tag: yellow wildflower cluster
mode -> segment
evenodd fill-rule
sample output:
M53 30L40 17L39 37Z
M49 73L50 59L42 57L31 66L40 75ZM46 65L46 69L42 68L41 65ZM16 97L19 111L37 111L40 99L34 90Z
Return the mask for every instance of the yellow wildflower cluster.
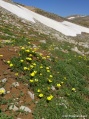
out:
M47 100L50 101L53 99L53 95L51 95L47 97Z
M26 57L26 60L31 61L32 59L33 58Z
M31 70L27 67L23 67L24 70Z
M41 92L39 95L40 99L41 98L44 96Z
M50 79L47 80L49 81L47 82L52 83L52 80Z
M37 71L33 71L30 75L30 76L34 77L36 75Z
M59 88L61 87L61 84L57 84L56 87Z

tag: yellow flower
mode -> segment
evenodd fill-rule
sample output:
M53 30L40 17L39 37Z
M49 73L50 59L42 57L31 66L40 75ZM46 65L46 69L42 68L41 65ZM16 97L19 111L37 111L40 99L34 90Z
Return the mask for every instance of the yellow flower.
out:
M54 96L50 95L51 98L54 98L52 97Z
M36 63L33 63L34 66L36 66Z
M42 73L40 73L40 76L42 76Z
M64 81L65 80L68 78L64 77Z
M50 72L50 70L47 70L47 72Z
M38 48L34 48L34 51L38 50L36 49Z
M24 67L24 70L28 70L28 68L26 67Z
M47 100L50 101L52 100L53 96L51 95L47 97Z
M0 55L0 57L3 57L3 55Z
M38 82L38 79L35 79L35 82Z
M32 51L33 54L35 51Z
M28 53L31 51L28 49L26 50L24 51Z
M10 61L7 61L8 64L10 64Z
M50 56L47 56L47 58L50 58Z
M52 78L54 76L51 75L48 77Z
M27 43L30 44L30 42Z
M11 62L10 67L13 67L13 64Z
M30 68L33 68L35 66L31 65L30 64Z
M50 79L48 79L48 82L51 83L53 81Z
M35 71L30 74L32 77L36 75L35 74L38 72L36 71Z
M42 57L42 59L46 59L46 57Z
M24 60L20 60L21 63L25 61Z
M41 98L44 96L41 92L39 95L40 99Z
M15 76L18 76L18 73L15 73Z
M47 100L50 101L51 99L50 95L49 97L48 95Z
M32 54L28 55L32 57Z
M40 67L41 68L43 68L42 64Z
M23 47L20 49L24 50L26 48Z
M41 53L38 55L42 56L44 54Z
M50 90L50 87L47 87L48 90Z
M35 75L37 72L38 71L34 71Z
M61 82L62 85L64 82Z
M2 89L1 87L0 91L0 95L5 94L5 89Z
M56 85L58 89L59 88L61 87L61 84L58 84Z
M47 70L49 70L49 67L46 67Z
M72 88L72 91L76 91L76 89L74 88Z
M35 81L31 79L32 80L28 80L32 83Z
M33 59L28 57L25 59L31 61Z
M37 91L38 93L42 91L40 90L39 88Z

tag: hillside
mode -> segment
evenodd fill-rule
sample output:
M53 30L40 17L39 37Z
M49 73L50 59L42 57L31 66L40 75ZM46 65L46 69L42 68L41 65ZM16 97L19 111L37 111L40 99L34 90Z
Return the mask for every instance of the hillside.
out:
M36 19L35 21L33 17L37 18L33 12L30 12L32 16L29 15L30 20L20 17L8 10L0 6L0 119L56 119L71 118L75 117L77 119L81 119L83 118L88 119L89 117L89 59L89 33L81 33L81 30L78 29L79 34L77 34L76 24L69 25L69 22L63 22L64 26L60 28L64 28L65 24L72 29L75 29L77 35L73 36L66 35L52 28L47 26ZM13 3L9 0L10 4L18 5L17 3ZM81 28L79 25L77 28ZM14 11L12 7L12 11ZM22 10L20 13L22 14ZM35 23L31 22L34 21ZM6 4L7 6L7 1Z
M74 16L70 16L66 18L73 18L71 19L67 19L70 21L79 25L84 26L89 28L89 16L85 16L73 15ZM77 16L77 17L76 18L76 16Z

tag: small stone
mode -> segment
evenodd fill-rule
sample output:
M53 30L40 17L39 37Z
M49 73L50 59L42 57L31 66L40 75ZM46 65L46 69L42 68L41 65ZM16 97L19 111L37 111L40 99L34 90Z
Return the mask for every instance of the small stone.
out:
M11 91L7 91L7 94L11 93L9 92Z
M46 40L40 40L41 43L45 43L46 45Z
M28 90L28 94L31 98L32 99L34 100L34 94L29 91Z
M59 48L57 47L53 48L56 50L59 50Z
M35 104L39 103L37 102L39 101L35 101Z
M14 105L11 105L9 108L9 110L17 111L18 109L19 108Z
M2 80L1 82L3 83L6 83L7 79L5 78L3 79Z
M20 110L24 110L23 111L31 113L31 109L29 109L29 108L25 106L21 106L20 109Z
M14 82L13 84L12 82L12 86L16 87L20 86L18 82Z
M56 90L54 86L51 87L51 88L53 91Z

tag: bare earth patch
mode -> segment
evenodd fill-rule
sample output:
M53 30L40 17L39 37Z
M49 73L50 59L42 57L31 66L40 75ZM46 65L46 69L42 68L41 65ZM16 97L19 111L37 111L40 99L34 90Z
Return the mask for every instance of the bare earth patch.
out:
M7 47L0 48L0 55L3 55L0 58L0 88L2 87L6 90L6 94L4 95L0 95L0 102L3 102L0 105L0 110L6 114L9 115L13 115L15 119L19 118L24 119L33 119L33 115L32 115L34 107L34 103L33 102L34 100L28 95L28 91L33 92L28 89L28 85L17 81L17 79L14 72L10 70L9 66L6 63L6 61L11 59L14 56L16 56L19 49L18 47L14 47L6 46ZM28 107L31 111L32 112L27 112L24 110L20 110L21 105L22 106ZM16 111L15 112L13 107L11 110L9 109L11 105L12 105L16 106L18 110ZM16 86L12 84L16 82L18 82L19 85ZM3 79L6 79L6 82L2 82Z

